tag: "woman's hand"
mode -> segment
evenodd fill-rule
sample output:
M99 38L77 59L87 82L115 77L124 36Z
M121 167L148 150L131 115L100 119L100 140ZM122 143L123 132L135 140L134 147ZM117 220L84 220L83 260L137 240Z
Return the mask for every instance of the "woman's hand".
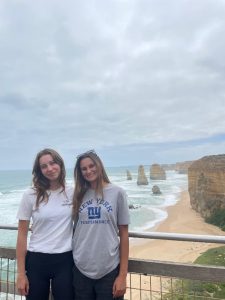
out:
M126 291L126 276L122 276L118 275L113 285L113 297L115 298L120 297L124 295Z
M28 295L29 291L29 284L28 279L25 273L18 273L17 278L16 285L18 290L20 294L25 296Z

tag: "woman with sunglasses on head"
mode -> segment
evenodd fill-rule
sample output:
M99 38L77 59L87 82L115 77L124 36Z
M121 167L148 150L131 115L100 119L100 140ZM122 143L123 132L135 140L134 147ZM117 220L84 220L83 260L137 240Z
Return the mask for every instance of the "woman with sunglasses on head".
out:
M33 185L23 195L19 208L17 216L19 220L17 243L17 288L21 295L25 295L28 300L49 300L50 284L54 300L73 300L72 273L73 262L72 251L72 233L73 229L72 210L72 203L73 189L66 186L65 179L66 174L63 160L57 152L51 149L44 149L37 154L32 171L33 177ZM32 232L30 238L29 245L27 251L27 239L30 220L32 220Z
M75 190L73 200L74 213L76 225L73 240L73 255L75 264L74 269L74 278L75 300L108 300L117 299L122 300L126 290L126 280L128 265L129 242L128 235L129 213L126 194L120 187L110 183L102 162L95 152L92 150L78 156L74 170L75 186Z

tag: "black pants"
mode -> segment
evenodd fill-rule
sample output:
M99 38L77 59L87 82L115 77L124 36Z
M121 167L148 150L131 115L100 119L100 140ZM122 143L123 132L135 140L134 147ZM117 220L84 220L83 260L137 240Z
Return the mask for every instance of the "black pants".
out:
M113 285L115 280L118 275L119 271L119 267L118 267L111 272L107 274L103 277L99 279L91 279L82 274L77 268L78 267L74 266L74 273L73 271L74 276L73 283L74 283L75 297L76 300L115 300L115 299L119 300L123 300L125 298L123 297L113 298L112 291Z
M72 277L73 262L72 251L56 254L48 254L28 251L26 257L26 267L27 275L29 283L29 293L26 299L29 300L49 300L50 283L54 300L74 300L73 292Z

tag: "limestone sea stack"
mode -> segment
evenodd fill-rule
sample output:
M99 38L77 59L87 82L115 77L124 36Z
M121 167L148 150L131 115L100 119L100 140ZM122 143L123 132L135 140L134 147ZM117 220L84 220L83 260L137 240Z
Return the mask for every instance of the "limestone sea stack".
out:
M146 175L145 176L144 166L142 165L140 165L138 169L138 172L137 185L148 185L148 181Z
M193 209L200 213L202 217L207 218L211 216L216 210L225 209L225 154L220 155L206 156L198 160L194 161L191 165L188 170L188 189L190 196L190 202Z
M132 176L129 170L126 170L127 176L127 180L132 180Z
M166 174L164 169L158 164L152 164L150 168L150 179L155 180L166 180Z
M175 170L176 164L161 164L161 167L166 171Z

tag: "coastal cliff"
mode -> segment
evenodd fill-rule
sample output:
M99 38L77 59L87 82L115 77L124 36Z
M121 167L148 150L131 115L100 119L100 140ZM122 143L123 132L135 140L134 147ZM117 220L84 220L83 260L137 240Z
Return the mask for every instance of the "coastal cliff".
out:
M166 171L175 170L177 173L182 174L186 174L188 173L188 169L190 166L194 161L185 161L181 162L177 162L173 164L161 164L161 167Z
M175 165L175 170L178 172L176 173L183 174L187 174L188 172L189 167L192 165L193 161L186 161L182 162L177 162Z
M194 161L188 169L188 189L190 197L190 201L192 208L201 214L204 218L208 218L212 216L216 211L220 210L225 209L225 154L220 155L206 156L198 160Z

